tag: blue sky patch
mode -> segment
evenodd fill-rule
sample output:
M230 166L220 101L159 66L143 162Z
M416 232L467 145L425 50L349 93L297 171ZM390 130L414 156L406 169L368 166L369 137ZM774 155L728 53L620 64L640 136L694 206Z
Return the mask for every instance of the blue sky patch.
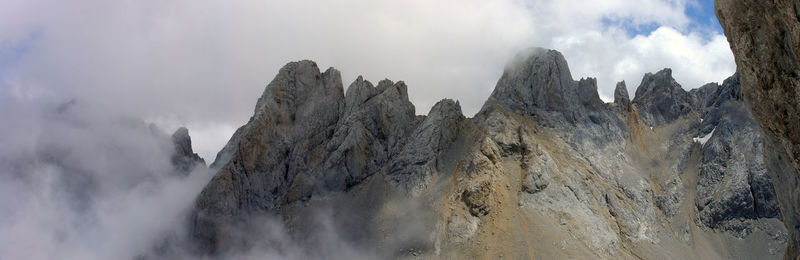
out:
M5 72L8 68L12 67L22 59L26 54L30 52L34 45L41 37L41 32L37 30L28 35L28 36L21 41L14 45L13 45L6 49L0 49L0 78L4 77Z
M684 13L690 20L686 30L693 32L702 32L699 34L710 37L714 34L722 34L723 32L714 12L714 0L699 0L687 3ZM661 26L661 24L654 22L642 24L643 23L635 23L629 19L610 18L606 17L601 20L604 27L615 27L620 28L626 31L629 37L634 37L638 35L647 36Z
M687 4L687 8L684 13L691 19L689 26L689 30L712 31L720 34L723 32L714 12L714 0L698 0L698 1Z

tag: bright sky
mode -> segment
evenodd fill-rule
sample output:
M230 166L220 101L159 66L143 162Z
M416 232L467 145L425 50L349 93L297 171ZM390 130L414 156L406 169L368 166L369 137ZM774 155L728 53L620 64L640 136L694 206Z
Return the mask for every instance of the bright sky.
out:
M197 151L209 162L236 128L245 123L264 87L286 62L303 59L315 59L322 69L332 66L342 71L345 88L360 74L375 83L384 78L406 81L418 114L425 114L434 103L443 98L459 99L467 116L474 115L492 91L505 63L517 52L529 47L538 46L560 50L567 58L574 78L597 77L601 97L610 102L616 81L626 80L630 93L634 93L644 73L671 67L677 80L686 90L711 82L719 82L734 73L735 66L731 52L714 15L712 0L620 0L598 1L550 0L459 0L235 1L189 0L161 1L98 1L7 0L0 3L0 108L10 113L23 107L12 105L22 103L29 105L64 102L73 98L105 112L146 119L172 131L182 124L189 128Z

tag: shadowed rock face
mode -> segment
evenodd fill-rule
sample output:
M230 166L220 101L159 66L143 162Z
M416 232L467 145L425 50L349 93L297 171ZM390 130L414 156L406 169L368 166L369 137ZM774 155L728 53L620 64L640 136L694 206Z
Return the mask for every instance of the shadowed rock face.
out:
M426 186L427 175L437 170L437 154L458 136L458 124L463 119L459 104L450 100L444 100L433 107L428 117L416 117L414 107L408 100L407 88L403 82L381 81L377 87L360 77L349 86L345 97L339 72L332 68L322 73L313 61L301 61L287 64L267 87L256 105L255 114L248 123L237 131L212 165L220 170L199 196L194 220L193 235L205 252L216 252L247 243L234 238L235 223L244 222L249 215L267 212L276 213L286 205L335 192L347 191L389 166L386 178L393 184L408 191Z
M175 169L175 172L182 175L187 175L196 167L200 165L205 166L205 161L197 154L193 152L191 141L187 128L181 127L173 133L171 137L175 150L171 158L171 161Z
M637 88L633 102L639 109L640 120L649 126L659 126L673 121L687 114L691 111L689 95L673 78L671 69L665 69L655 74L647 73L644 77L639 87Z
M725 80L722 86L714 85L707 85L696 92L689 93L697 100L710 100L699 107L704 119L700 126L700 135L712 135L702 146L702 156L699 173L696 202L701 220L708 227L721 227L734 232L741 237L751 232L743 220L763 218L781 218L771 179L767 174L766 166L763 160L761 135L759 128L743 105L741 96L738 75Z
M590 121L598 112L606 112L598 109L604 105L597 92L596 79L591 78L574 81L563 55L556 51L539 48L533 48L520 53L506 68L495 89L483 107L482 112L495 105L499 105L511 111L542 118L546 120L557 121L564 119L570 123Z
M800 3L795 0L770 0L766 1L748 0L716 0L715 11L723 28L735 57L738 72L741 77L742 93L764 134L765 157L774 180L785 223L794 234L786 254L787 259L800 258L800 185L798 181L800 169L800 102Z
M622 82L617 83L614 93L614 104L618 105L620 109L626 111L630 111L631 109L631 103L630 99L625 82L621 81Z
M259 216L276 215L300 238L315 230L307 215L319 208L334 207L333 223L341 226L348 242L389 253L384 257L479 258L728 258L782 254L785 230L770 224L779 215L771 182L761 157L760 131L742 105L737 76L688 93L673 79L669 69L645 75L632 103L623 82L617 85L614 104L600 101L594 78L574 80L561 52L537 48L524 52L507 66L493 93L475 118L463 117L459 103L448 98L435 104L426 116L416 116L404 83L383 80L376 86L360 77L344 91L338 71L331 68L322 73L313 61L287 63L264 91L249 122L237 130L211 167L218 172L199 196L193 212L191 234L199 252L210 255L250 248L257 242Z

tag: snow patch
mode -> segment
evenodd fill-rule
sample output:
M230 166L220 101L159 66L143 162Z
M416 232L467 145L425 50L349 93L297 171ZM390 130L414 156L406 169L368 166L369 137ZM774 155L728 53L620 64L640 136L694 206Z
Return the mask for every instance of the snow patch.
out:
M716 126L711 132L702 137L695 137L692 139L694 142L698 142L702 144L703 145L710 139L716 129Z

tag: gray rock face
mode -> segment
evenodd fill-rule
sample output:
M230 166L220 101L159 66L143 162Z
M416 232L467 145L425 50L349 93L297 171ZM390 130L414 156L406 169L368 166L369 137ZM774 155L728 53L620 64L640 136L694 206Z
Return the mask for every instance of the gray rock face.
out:
M175 169L175 172L185 176L189 174L194 168L200 166L205 167L205 161L197 154L193 152L191 141L187 128L181 127L173 133L171 137L175 150L171 157L171 161Z
M751 230L741 222L752 219L765 218L777 218L781 217L770 176L766 174L766 167L763 160L761 136L758 127L744 107L739 93L739 83L736 76L726 80L722 86L717 89L713 101L709 102L703 123L709 127L700 127L707 130L713 124L711 132L701 134L710 135L706 142L702 144L702 158L698 183L697 205L702 222L709 227L719 227L736 232L740 236L747 235Z
M361 182L366 178L382 170L384 165L397 156L401 148L405 145L406 137L419 122L414 113L414 106L408 101L407 88L403 82L394 83L388 80L381 81L377 88L359 78L348 89L348 98L353 95L346 107L346 113L338 123L331 141L328 145L329 149L334 149L325 162L326 173L335 176L348 176L344 185L335 190L343 190Z
M239 129L220 153L212 167L220 167L219 171L198 198L194 219L193 235L205 252L219 252L248 242L234 238L235 224L251 213L277 213L279 209L300 201L308 201L311 197L349 190L377 173L383 173L389 181L397 187L412 191L425 186L428 178L438 170L437 155L458 137L458 123L464 119L459 104L451 100L443 100L433 107L428 117L416 117L414 107L408 100L407 87L403 82L381 81L377 87L360 77L349 86L345 97L339 72L331 68L322 74L312 61L288 63L267 87L257 104L255 114L246 125Z
M214 165L221 168L198 197L193 227L193 236L203 250L211 252L226 248L245 241L233 241L230 223L234 223L249 212L274 210L287 200L291 188L302 197L311 191L301 182L295 183L301 173L313 175L309 170L319 166L323 163L318 156L328 150L324 143L332 137L337 123L344 108L344 97L339 72L331 69L321 74L315 63L310 61L288 63L267 87L257 103L254 116L232 138L221 153L228 153L226 160ZM326 180L323 175L312 183L322 186L345 186L345 178Z
M539 148L530 148L535 149L530 156L526 156L523 162L523 166L524 172L522 178L522 191L533 194L541 191L548 186L552 177L558 175L557 171L557 167L551 157Z
M546 119L566 118L569 123L589 121L593 113L580 113L592 109L598 109L604 105L597 92L596 79L583 79L577 82L572 79L570 71L562 54L557 51L538 48L534 48L525 51L517 56L505 70L493 92L483 107L482 112L495 104L514 112L536 117L542 117Z
M445 99L434 105L428 115L416 129L410 134L411 138L392 162L386 176L393 185L400 186L410 191L421 188L426 182L428 177L441 170L439 160L442 152L448 149L451 144L459 137L460 125L465 118L462 114L460 104L450 99Z
M580 148L593 149L604 146L610 143L619 142L623 139L623 124L603 102L598 96L596 79L590 78L577 81L573 80L568 66L562 54L558 51L539 48L533 48L519 53L505 69L494 90L479 113L478 117L482 117L492 112L496 107L500 107L507 111L527 116L547 127L559 129L573 129L577 131L562 131L563 137Z
M720 86L716 83L709 83L698 88L689 91L692 106L695 110L704 112L704 109L707 108L713 107L713 101L717 100L715 95ZM736 76L732 76L729 80L733 78L739 78Z
M636 91L633 103L639 110L640 119L648 126L660 126L664 124L669 123L691 112L691 106L689 96L675 80L672 76L672 69L664 69L655 74L648 73L644 76L640 85Z
M421 204L436 217L416 236L434 239L421 254L431 257L470 256L477 258L499 257L491 252L504 252L516 258L530 258L526 250L509 251L505 246L528 240L528 234L549 234L555 239L583 245L580 257L623 258L664 251L674 258L700 258L706 253L672 246L696 243L689 234L691 225L717 230L703 236L733 236L749 239L767 219L780 216L764 162L746 159L761 156L758 127L742 107L737 77L690 92L684 91L667 70L645 76L632 103L623 82L617 85L614 104L604 104L599 98L595 79L573 80L563 55L554 50L532 49L518 56L506 69L491 96L475 118L464 118L459 103L445 98L432 107L427 116L416 116L404 83L383 80L376 86L360 77L344 91L338 71L331 68L322 74L312 61L288 63L265 89L249 122L238 129L212 165L218 172L197 199L193 217L192 235L200 252L212 254L249 246L247 232L255 216L271 214L294 220L303 209L344 197L345 204L355 204L367 197L369 213L336 209L337 213L356 220L358 232L386 232L368 237L406 236L406 231L387 232L385 214L397 211L398 204ZM561 252L543 256L566 258L574 256ZM652 249L650 245L664 243L668 249ZM553 246L549 243L535 248L544 250ZM723 251L715 256L734 256ZM530 225L532 221L550 224Z
M800 120L800 18L800 2L793 0L779 0L765 1L743 0L739 1L725 0L716 0L715 5L715 12L723 28L735 57L738 72L741 76L743 97L764 133L764 147L768 170L772 174L781 208L784 214L784 223L793 231L792 239L786 252L786 259L795 259L800 257L800 191L800 128L798 124Z
M628 91L625 82L621 81L616 85L614 93L614 103L623 111L631 111L631 103Z

